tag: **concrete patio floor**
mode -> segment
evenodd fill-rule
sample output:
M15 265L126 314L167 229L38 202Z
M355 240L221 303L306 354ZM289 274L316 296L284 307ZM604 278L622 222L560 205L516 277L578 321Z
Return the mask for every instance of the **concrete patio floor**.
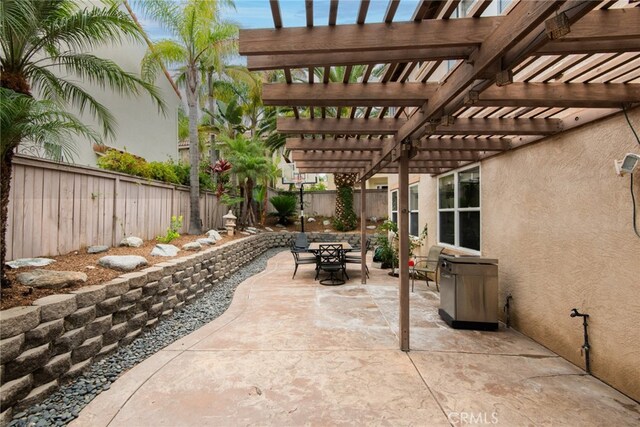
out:
M438 294L421 282L411 296L411 353L398 350L398 280L375 268L367 285L360 285L358 265L349 265L350 280L343 286L325 287L314 281L313 266L301 266L295 280L291 280L293 265L291 254L284 251L271 259L266 270L239 285L230 308L221 317L171 345L122 375L111 387L89 404L71 426L108 426L359 425L441 425L492 424L512 426L537 425L596 425L637 426L640 422L640 405L519 333L503 329L498 332L463 331L450 329L437 315Z

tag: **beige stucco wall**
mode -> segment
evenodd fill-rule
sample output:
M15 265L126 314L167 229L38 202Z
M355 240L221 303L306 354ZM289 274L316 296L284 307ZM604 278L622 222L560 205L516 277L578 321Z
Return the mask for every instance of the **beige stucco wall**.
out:
M640 401L640 239L633 233L631 212L632 204L629 189L629 176L617 177L614 170L613 159L620 159L628 152L640 153L640 146L636 144L622 114L564 133L537 144L484 161L481 168L482 208L482 255L500 259L500 304L509 292L513 297L512 321L516 328L579 366L584 366L584 360L580 353L583 337L581 320L569 317L570 310L575 307L590 315L589 335L592 346L591 360L593 374ZM630 115L636 129L640 129L640 110L636 109ZM635 172L636 199L640 201L640 172Z
M640 400L640 240L633 232L628 176L618 177L614 172L613 159L620 159L628 152L640 153L640 148L621 114L548 138L541 142L481 162L482 256L499 258L500 283L499 301L501 308L508 293L512 295L512 322L514 327L579 366L584 367L584 359L579 352L583 342L582 321L568 316L573 307L590 314L591 369L594 375L635 399ZM421 251L424 255L430 246L437 243L437 179L428 175L410 175L410 183L419 179L420 228L429 223L429 237ZM635 192L640 226L640 171L635 173ZM629 113L635 128L640 131L640 108ZM397 188L397 176L389 177L389 192Z

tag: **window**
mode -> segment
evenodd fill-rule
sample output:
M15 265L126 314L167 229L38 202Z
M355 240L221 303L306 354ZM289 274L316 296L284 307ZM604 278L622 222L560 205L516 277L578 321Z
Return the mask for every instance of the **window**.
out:
M419 236L418 215L418 184L409 187L409 234L413 236Z
M440 243L480 252L480 168L477 166L472 168L441 177L438 183L438 234Z
M399 191L395 190L391 192L391 221L397 224L398 222L398 192Z

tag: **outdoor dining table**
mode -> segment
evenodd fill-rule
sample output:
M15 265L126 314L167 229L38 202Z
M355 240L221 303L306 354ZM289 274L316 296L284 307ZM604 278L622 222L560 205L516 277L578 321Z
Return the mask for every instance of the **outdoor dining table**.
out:
M320 245L341 245L342 249L346 252L353 250L352 246L347 242L314 242L309 244L308 251L314 253L320 250Z
M316 279L317 281L320 269L322 269L320 249L321 246L332 245L340 246L343 253L353 250L353 247L347 242L315 242L309 244L307 251L316 255ZM339 279L335 277L335 271L336 265L331 263L331 267L335 270L332 270L328 279L320 280L320 283L324 285L340 285L345 283L343 279ZM344 262L338 265L341 268L343 275L347 277ZM344 254L340 255L340 259L344 259Z

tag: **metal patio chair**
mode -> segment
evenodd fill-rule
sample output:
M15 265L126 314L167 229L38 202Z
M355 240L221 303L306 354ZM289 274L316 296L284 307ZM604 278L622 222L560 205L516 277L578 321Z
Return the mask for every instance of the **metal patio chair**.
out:
M316 255L310 253L305 249L298 248L296 245L295 239L290 240L290 250L295 262L295 267L292 279L294 279L299 265L307 265L311 264L315 265L317 271L317 259Z
M319 249L317 253L318 260L316 276L316 281L318 278L321 270L329 273L328 277L320 281L321 284L326 285L340 285L345 283L344 278L346 276L348 280L346 273L346 268L344 256L344 251L341 245L319 245ZM340 271L342 274L342 278L339 278L335 275Z
M415 259L415 265L410 269L412 280L412 293L414 290L414 283L416 278L425 280L429 287L429 280L433 281L436 285L436 288L439 293L439 288L437 278L437 273L439 262L439 257L445 247L434 245L429 250L427 257L419 256L414 257Z

